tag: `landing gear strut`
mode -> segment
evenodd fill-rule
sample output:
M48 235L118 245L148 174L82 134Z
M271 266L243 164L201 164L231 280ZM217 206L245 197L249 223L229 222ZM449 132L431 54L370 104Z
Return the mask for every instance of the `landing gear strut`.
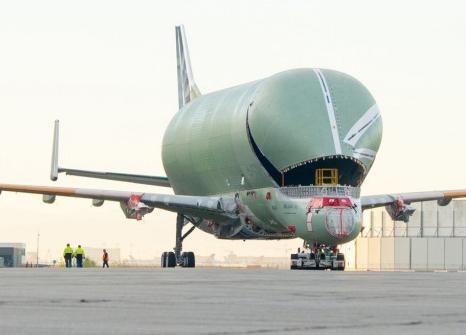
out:
M193 268L195 267L195 256L193 252L182 252L182 245L183 241L186 237L192 233L196 226L194 224L184 235L182 232L184 225L191 221L182 214L178 212L177 216L176 229L176 240L174 249L174 252L164 252L161 257L161 268L169 267L173 267L177 266Z

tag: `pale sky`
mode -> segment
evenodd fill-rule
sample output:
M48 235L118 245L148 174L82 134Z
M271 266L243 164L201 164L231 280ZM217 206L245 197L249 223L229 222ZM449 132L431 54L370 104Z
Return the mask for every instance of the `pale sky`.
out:
M201 91L208 92L264 77L288 69L303 67L331 68L350 74L365 84L378 102L384 123L383 141L375 163L363 186L363 194L466 188L464 147L466 143L464 136L466 104L464 98L466 71L466 15L464 1L216 1L2 1L0 5L0 182L85 187L156 192L171 192L165 188L63 176L54 184L49 179L53 120L61 119L61 142L60 163L63 167L158 175L165 175L161 160L160 147L164 130L177 108L175 41L174 25L185 24L195 79ZM121 247L123 256L130 254L137 258L154 258L174 246L175 215L157 209L140 223L125 219L117 203L107 203L101 208L92 208L90 200L58 198L54 205L43 204L39 195L3 193L0 198L0 242L26 242L28 250L35 250L37 232L41 234L41 257L60 255L65 243L102 247ZM300 240L284 242L235 242L218 240L210 235L197 231L185 242L185 250L195 251L197 255L226 254L284 256L301 244Z

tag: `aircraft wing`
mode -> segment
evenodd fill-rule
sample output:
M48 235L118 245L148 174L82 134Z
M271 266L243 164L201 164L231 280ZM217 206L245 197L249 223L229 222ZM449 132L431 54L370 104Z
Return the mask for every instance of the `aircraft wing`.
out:
M47 203L53 203L56 196L62 196L93 199L93 206L101 206L105 200L119 202L127 218L140 220L146 214L152 212L154 208L158 208L170 211L207 219L231 219L237 217L237 207L234 198L218 197L192 196L176 195L109 190L78 188L55 187L5 184L0 184L0 191L43 194L43 201Z
M366 196L361 196L361 204L363 209L367 209L371 208L380 207L392 204L401 199L404 203L409 204L413 202L428 201L436 200L442 203L442 202L446 204L454 198L459 198L466 197L466 190L452 190L448 191L438 191L416 192L409 193L389 194Z
M408 205L413 202L430 201L436 200L440 206L446 206L452 199L466 197L466 190L450 190L448 191L437 191L417 192L393 194L387 194L368 196L361 196L361 205L363 210L373 208L385 206L392 219L396 221L403 221L408 222L410 216L414 213L415 209Z

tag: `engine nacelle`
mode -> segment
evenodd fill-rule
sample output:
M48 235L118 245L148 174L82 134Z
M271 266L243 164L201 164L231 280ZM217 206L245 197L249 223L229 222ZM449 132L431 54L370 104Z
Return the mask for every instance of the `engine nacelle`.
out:
M402 221L406 223L409 222L409 219L411 215L415 212L415 208L409 205L404 203L404 201L400 198L393 203L389 205L385 206L386 209L393 221Z
M143 203L141 200L142 195L137 195L133 194L127 202L121 201L120 205L126 217L126 218L130 219L141 220L143 217L145 215L152 212L155 209L152 207L150 207Z
M452 198L441 198L443 199L438 199L437 202L439 206L447 206L452 200Z
M99 207L103 206L104 202L104 200L100 199L93 199L92 201L92 205L95 207Z
M56 196L54 195L43 194L43 199L42 199L44 203L51 204L53 204L55 202L56 198Z

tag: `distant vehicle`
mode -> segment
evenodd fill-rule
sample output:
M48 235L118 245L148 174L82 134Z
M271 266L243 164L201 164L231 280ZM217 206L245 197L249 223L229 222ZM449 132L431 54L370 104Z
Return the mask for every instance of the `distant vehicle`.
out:
M168 187L172 188L174 195L110 190L0 184L0 190L43 194L43 202L53 203L57 195L92 199L93 206L102 206L105 200L119 202L126 218L139 220L156 208L177 212L175 250L162 253L161 267L195 267L194 252L182 252L182 242L196 227L221 239L238 240L273 240L301 238L315 250L323 248L337 252L337 246L355 239L362 229L362 211L369 208L385 206L393 220L407 222L415 210L408 204L419 201L437 200L440 205L446 205L454 198L466 196L466 190L425 192L360 196L360 188L372 166L382 138L382 121L376 102L368 90L359 81L346 74L328 69L308 68L280 72L269 77L204 95L200 93L193 76L183 26L176 26L176 43L179 109L166 129L162 145L162 158L167 177L91 171L63 168L58 165L58 120L55 124L51 179L55 181L61 172L71 175ZM333 259L318 259L319 267L341 267L344 256L337 256ZM314 264L310 256L296 258L303 264ZM193 225L183 235L183 227L189 223ZM150 148L153 143L142 143Z

